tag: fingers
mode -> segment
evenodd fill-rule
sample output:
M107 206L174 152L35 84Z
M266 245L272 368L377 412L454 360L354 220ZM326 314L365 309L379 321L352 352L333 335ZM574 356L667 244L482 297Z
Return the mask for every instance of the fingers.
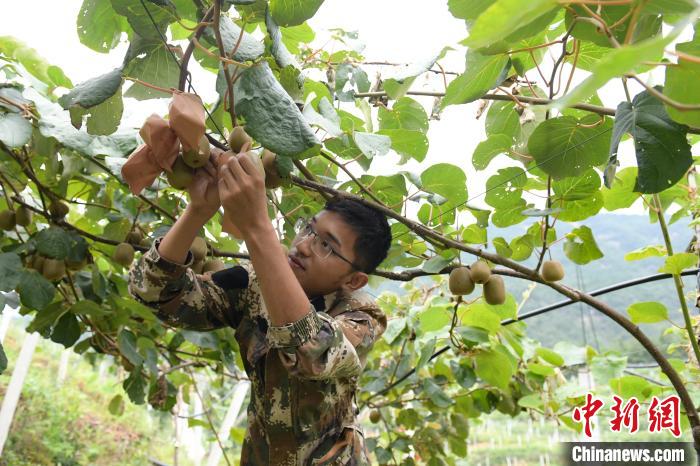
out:
M219 188L223 184L227 190L231 190L235 186L236 182L227 164L225 164L220 167L219 172L218 183L219 181Z
M211 179L215 179L217 178L217 174L215 165L210 160L207 164L202 167L204 171L208 174Z
M227 165L234 178L241 183L248 176L245 169L242 167L238 156L234 156L228 161Z

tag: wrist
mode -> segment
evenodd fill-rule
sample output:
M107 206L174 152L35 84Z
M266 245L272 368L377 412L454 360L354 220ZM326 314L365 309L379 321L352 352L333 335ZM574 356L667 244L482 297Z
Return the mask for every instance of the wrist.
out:
M204 207L200 207L189 204L184 211L182 216L188 221L201 224L202 227L217 211L210 213L208 209Z

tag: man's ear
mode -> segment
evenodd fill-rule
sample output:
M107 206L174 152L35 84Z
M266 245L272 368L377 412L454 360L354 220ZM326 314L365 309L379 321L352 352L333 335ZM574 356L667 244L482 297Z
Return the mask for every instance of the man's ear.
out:
M350 278L343 286L347 291L353 291L363 287L368 283L368 276L366 273L358 271L359 272L354 272Z

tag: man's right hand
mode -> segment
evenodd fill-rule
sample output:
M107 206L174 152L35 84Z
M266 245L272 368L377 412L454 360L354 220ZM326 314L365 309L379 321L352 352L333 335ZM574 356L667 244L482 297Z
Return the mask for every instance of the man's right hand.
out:
M197 216L206 217L207 220L214 216L221 205L218 190L218 177L216 164L220 153L212 150L212 155L210 159L204 167L198 169L195 173L194 179L188 190L190 197L190 202L187 209L197 213Z

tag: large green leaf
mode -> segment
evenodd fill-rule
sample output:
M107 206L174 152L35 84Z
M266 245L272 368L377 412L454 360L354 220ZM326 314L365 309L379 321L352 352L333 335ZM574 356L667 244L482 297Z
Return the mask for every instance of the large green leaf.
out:
M227 16L221 16L220 23L220 29L223 46L228 56L229 56L238 43L236 51L232 58L237 61L242 62L254 60L261 56L265 50L263 44L248 32L243 32L243 38L240 37L242 31L240 27L236 24ZM216 47L216 39L213 27L209 27L205 30L204 37L209 44ZM218 50L214 53L218 54Z
M71 91L59 98L59 102L64 109L68 109L74 106L79 106L85 109L98 105L113 96L120 88L122 81L122 69L119 67L109 72L83 82L76 86Z
M269 66L265 61L240 72L240 77L236 82L234 87L235 107L236 113L245 119L245 129L252 137L266 148L278 154L295 158L304 158L317 154L320 148L320 143L294 102L275 78Z
M77 24L77 32L81 43L98 52L106 53L116 47L119 42L122 31L126 30L126 22L123 17L117 14L112 7L110 0L84 0L78 15Z
M485 47L500 40L509 31L514 31L520 27L535 20L544 14L549 13L556 5L556 0L530 0L526 2L519 0L498 0L479 15L470 30L469 36L465 42L468 47L473 48Z
M475 371L478 377L490 384L502 389L506 390L513 373L513 369L510 361L507 356L496 350L490 349L479 353L475 357L476 366Z
M475 149L472 158L472 164L476 170L484 170L494 158L500 154L508 152L513 144L513 139L511 136L504 134L491 134L488 139L479 143Z
M411 157L419 162L423 161L428 151L428 146L429 142L427 137L424 133L420 131L400 129L385 129L379 131L378 134L388 136L391 140L391 148L401 155L407 157Z
M586 226L582 226L572 230L566 237L566 241L563 248L566 256L575 263L583 265L595 260L603 257L603 254L598 247L590 228Z
M424 109L420 103L408 97L402 97L394 102L390 109L380 105L378 112L379 130L392 129L401 129L424 132L425 134L428 130L429 124L428 117Z
M679 275L685 269L696 266L698 261L697 255L692 253L677 253L667 258L663 266L659 270L660 273L667 273Z
M378 134L355 131L353 137L355 142L364 155L371 159L376 156L386 155L391 147L392 142L390 137L388 136Z
M119 350L130 362L136 366L141 365L144 361L143 357L138 352L136 344L136 336L130 331L126 329L122 329L118 336L118 342Z
M431 69L437 60L441 58L444 53L444 50L436 54L410 64L396 70L389 76L384 79L383 86L390 99L398 99L404 95L418 76Z
M510 61L507 55L483 55L471 49L467 51L466 64L466 70L449 84L441 105L444 108L449 105L468 103L478 99L485 93L499 84L505 79L510 67Z
M23 267L20 257L14 253L0 253L0 291L8 292L14 289L18 285Z
M686 172L692 163L690 148L686 137L687 127L679 124L670 119L661 101L652 96L647 90L635 96L631 103L623 101L618 105L610 148L610 167L617 163L617 150L624 133L630 133L634 139L638 170L634 191L648 194L660 192L675 184ZM606 180L606 185L610 186L611 180ZM607 177L610 170L606 170Z
M658 302L638 302L631 305L626 309L631 318L632 322L637 323L656 323L668 319L668 310L664 305Z
M301 97L303 93L304 83L304 76L301 72L301 67L294 56L290 53L283 41L281 29L274 20L268 8L266 15L266 25L270 39L270 50L278 67L282 69L280 73L280 80L283 86L294 100L301 102Z
M486 134L490 137L499 134L506 135L516 140L520 133L520 116L516 111L514 102L496 101L491 104L486 114L485 127Z
M20 299L23 305L31 309L41 310L45 307L52 301L56 291L55 287L39 273L33 270L24 270L21 274L17 289L20 295Z
M56 343L62 344L66 348L72 347L79 338L81 334L80 326L76 317L72 312L66 312L57 321L52 331L50 339Z
M17 113L0 113L0 141L10 148L20 147L29 142L32 132L32 126L30 122L19 114Z
M448 0L448 7L451 14L458 19L471 20L475 20L497 0Z
M150 84L167 89L172 87L176 88L178 84L180 69L179 65L168 46L158 39L153 39L139 45L138 54L131 59L124 69L124 74ZM135 82L123 95L141 100L156 98L167 98L171 95Z
M322 4L324 0L270 0L269 6L272 16L277 23L282 26L294 26L302 24L313 16Z
M623 5L600 5L596 10L596 14L600 16L609 27L608 29L619 43L623 43L629 27L631 23L630 19L630 6L625 4ZM613 46L607 32L592 22L577 21L572 30L572 36L584 42L594 43L599 46L612 48ZM582 6L573 4L567 9L566 20L566 28L572 27L575 17L589 17L590 15L586 12ZM646 22L648 18L656 20L656 15L649 15L639 21L635 21L635 32L639 33L638 29L642 29L641 25L642 21ZM656 33L660 28L661 22L659 17L659 21L652 21L656 28Z
M608 119L602 124L593 127L589 126L599 119L595 116L587 117L580 120L569 115L547 120L538 125L531 135L528 142L528 150L535 160L539 168L556 179L572 176L577 176L592 167L605 163L608 157L609 140L612 124Z
M440 163L432 165L421 174L422 189L428 192L438 194L449 200L449 205L453 208L466 202L468 195L467 191L466 176L460 167L451 164L445 163Z
M619 171L614 176L614 182L611 188L604 187L602 191L604 202L604 208L609 211L630 207L636 200L640 198L640 193L635 193L634 188L637 176L637 167L627 167Z
M165 34L168 23L176 19L173 9L164 8L152 2L148 2L140 0L111 0L112 7L116 13L126 18L133 31L140 37L147 37L156 40L160 40L161 36Z
M52 227L39 231L35 238L36 245L38 252L44 256L60 260L64 260L69 255L73 242L71 236L61 227L52 226Z
M122 386L132 402L137 405L145 403L145 390L147 383L141 372L141 366L138 366L133 369L128 378L123 381Z

